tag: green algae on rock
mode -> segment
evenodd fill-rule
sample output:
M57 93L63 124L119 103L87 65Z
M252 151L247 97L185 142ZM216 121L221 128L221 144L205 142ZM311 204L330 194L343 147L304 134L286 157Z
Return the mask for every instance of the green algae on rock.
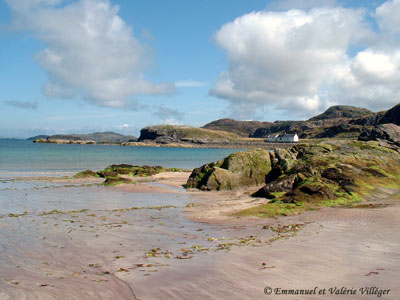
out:
M288 149L276 149L272 151L257 149L233 154L226 158L194 169L187 182L186 187L207 190L229 190L254 186L264 182L264 186L252 196L273 199L265 204L236 213L236 216L254 215L264 217L271 217L295 214L325 206L336 207L351 207L362 201L364 196L368 195L379 186L395 189L400 189L400 155L398 151L385 147L374 141L365 142L344 140L328 140L324 142L296 145Z
M248 151L234 153L219 161L204 165L202 167L194 169L186 184L186 188L196 188L204 190L232 190L238 188L259 185L265 182L265 176L271 169L271 163L269 151L261 149L253 149Z
M97 175L97 173L91 170L84 170L86 171L82 171L78 173L73 176L75 178L79 178L96 177Z
M165 168L161 166L149 166L145 165L141 166L137 166L128 164L114 164L109 166L102 170L95 172L91 170L87 170L77 173L72 177L77 178L96 177L105 178L104 185L113 186L121 184L131 184L136 182L133 179L128 177L146 177L155 175L164 172L183 172L187 170L176 168Z

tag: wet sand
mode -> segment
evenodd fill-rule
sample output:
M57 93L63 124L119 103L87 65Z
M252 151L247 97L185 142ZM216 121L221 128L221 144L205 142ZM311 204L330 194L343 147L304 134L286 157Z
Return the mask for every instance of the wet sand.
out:
M266 200L252 198L244 191L213 192L185 191L182 187L189 173L162 173L150 178L142 179L138 184L104 188L89 180L60 179L56 181L30 179L14 189L0 191L0 200L12 199L11 204L0 206L0 299L326 299L375 299L376 295L362 295L359 288L375 287L391 290L379 299L400 299L397 276L400 272L400 196L389 190L380 190L378 203L384 201L387 206L375 208L340 209L328 208L299 215L272 219L229 217L230 213L261 203ZM325 295L276 295L273 289L271 295L264 294L264 287L288 289L325 289ZM356 295L330 295L328 288L356 289Z

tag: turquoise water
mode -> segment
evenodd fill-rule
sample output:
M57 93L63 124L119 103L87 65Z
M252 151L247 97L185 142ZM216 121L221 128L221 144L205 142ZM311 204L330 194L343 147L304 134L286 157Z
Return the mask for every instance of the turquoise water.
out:
M111 164L115 164L124 163L136 165L160 165L166 167L174 167L190 169L200 166L206 163L218 160L234 152L240 151L237 149L211 149L140 147L100 145L68 145L46 144L35 144L31 141L23 140L0 140L0 177L32 175L62 175L74 173L82 170L89 169L97 170L102 169Z

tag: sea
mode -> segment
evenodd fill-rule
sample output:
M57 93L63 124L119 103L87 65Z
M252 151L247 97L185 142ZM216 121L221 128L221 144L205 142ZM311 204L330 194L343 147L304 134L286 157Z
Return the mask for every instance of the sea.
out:
M172 187L162 182L146 182L146 189L136 185L116 186L104 186L96 179L89 178L80 182L64 178L86 169L100 170L111 164L154 165L191 169L227 156L240 149L210 149L141 147L106 145L74 145L36 144L28 140L8 140L2 139L0 146L0 299L136 299L133 294L141 286L138 282L155 276L153 271L170 278L172 270L181 270L188 258L202 266L205 253L201 252L198 257L181 256L184 245L202 245L207 248L217 247L216 240L228 239L239 243L238 235L254 235L262 227L254 225L251 232L237 231L236 227L203 223L187 218L186 210L208 197L216 197L211 194L189 191L181 187ZM148 272L134 266L146 266L157 266ZM147 255L150 249L164 254Z
M238 149L183 148L139 147L112 145L84 145L66 144L68 145L34 143L30 140L8 139L0 139L0 178L31 176L69 176L86 169L97 170L104 169L107 165L124 163L135 165L144 165L182 168L187 169L192 169L207 163L218 160L234 152L241 151Z

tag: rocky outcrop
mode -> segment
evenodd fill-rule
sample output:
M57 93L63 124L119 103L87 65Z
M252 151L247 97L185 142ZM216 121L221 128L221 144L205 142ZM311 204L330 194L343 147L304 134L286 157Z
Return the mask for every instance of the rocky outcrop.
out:
M265 176L271 169L271 158L269 150L257 149L253 149L248 151L235 153L219 161L204 165L201 167L193 170L186 184L186 188L196 188L204 190L231 190L243 187L247 187L261 184L265 182Z
M157 126L151 126L143 128L140 135L138 142L151 142L164 144L175 143L184 143L203 144L224 143L228 143L237 141L239 137L235 134L228 132L185 126L165 125L161 125Z
M363 131L360 135L358 139L361 141L365 141L374 140L372 141L384 140L394 144L399 147L400 147L400 126L395 125L395 124L390 123L388 124L381 124L372 129L367 129Z
M234 214L238 215L246 215L269 216L288 215L323 206L352 206L362 200L361 195L366 195L379 185L393 188L400 187L400 154L387 147L380 146L379 142L373 141L363 142L351 140L333 140L328 143L299 144L287 149L278 149L263 154L261 168L256 168L250 159L238 159L248 156L249 152L236 153L235 165L234 169L227 168L225 164L229 157L217 162L205 165L193 171L187 183L187 187L193 187L205 190L226 190L257 185L265 173L265 183L253 196L271 199L264 204ZM248 170L260 170L257 181L248 182L254 173Z

